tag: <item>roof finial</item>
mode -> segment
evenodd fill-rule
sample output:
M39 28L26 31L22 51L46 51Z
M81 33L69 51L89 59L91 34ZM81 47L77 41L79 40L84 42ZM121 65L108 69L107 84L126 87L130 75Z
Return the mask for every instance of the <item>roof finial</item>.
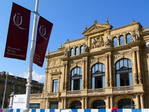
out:
M69 39L66 39L68 40L64 43L69 43Z
M64 47L63 46L61 42L60 48Z
M132 20L132 24L134 23L138 23L134 20Z
M50 49L48 49L48 54L50 54Z
M87 30L87 28L88 30L87 25L85 25L85 29L83 30Z
M107 17L106 20L106 24L109 25L109 21Z
M95 19L94 24L98 23L97 20L98 19Z

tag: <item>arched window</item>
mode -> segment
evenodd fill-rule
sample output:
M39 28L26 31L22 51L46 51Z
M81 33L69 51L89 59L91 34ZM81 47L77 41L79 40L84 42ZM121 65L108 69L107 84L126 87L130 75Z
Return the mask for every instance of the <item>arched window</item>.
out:
M73 101L70 105L70 107L68 108L75 109L81 109L82 107L82 105L80 101Z
M74 67L76 68L72 69L71 74L71 90L81 90L82 88L82 69L79 67Z
M75 49L75 55L79 55L79 48L77 46Z
M70 56L74 56L74 49L72 47L70 50Z
M120 45L124 45L124 37L125 36L121 35L119 41Z
M97 100L93 102L92 107L94 109L105 109L106 106L104 101L102 100Z
M84 48L83 44L80 48L80 54L83 54L84 52Z
M131 43L132 42L131 35L129 32L126 36L126 43Z
M116 86L129 86L133 85L132 74L132 64L130 60L128 59L122 58L124 59L119 60L116 64Z
M92 66L92 89L99 88L105 88L105 68L104 64L98 63Z
M124 98L126 99L122 99L118 101L118 109L125 109L123 108L127 109L131 109L132 108L133 110L134 106L134 101L133 100L129 98Z
M118 42L117 37L114 37L113 40L113 47L114 47L118 46Z

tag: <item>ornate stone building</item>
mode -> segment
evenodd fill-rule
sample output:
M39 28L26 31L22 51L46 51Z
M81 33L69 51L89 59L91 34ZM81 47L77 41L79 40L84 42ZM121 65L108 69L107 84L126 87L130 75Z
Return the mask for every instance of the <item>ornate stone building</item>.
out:
M46 72L46 79L44 91L42 94L32 94L30 102L32 104L40 104L40 108L57 108L61 109L72 108L72 109L79 108L85 109L90 108L107 108L105 109L114 108L149 108L149 49L145 46L147 41L149 41L149 27L142 27L140 23L135 21L128 25L113 29L107 20L106 24L99 24L96 20L91 27L85 29L83 33L84 37L73 41L68 41L55 52L49 52L46 57L47 61Z

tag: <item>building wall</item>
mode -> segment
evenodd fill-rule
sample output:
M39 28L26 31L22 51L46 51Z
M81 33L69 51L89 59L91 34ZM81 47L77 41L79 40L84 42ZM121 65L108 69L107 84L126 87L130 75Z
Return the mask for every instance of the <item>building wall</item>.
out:
M118 108L119 102L123 99L130 99L134 104L134 108L149 108L149 91L148 87L149 75L149 50L145 47L145 43L149 40L149 30L144 28L137 22L133 21L131 24L114 29L112 29L112 26L108 24L100 24L96 21L90 28L86 29L83 33L84 37L74 41L68 41L55 52L48 53L46 57L47 61L46 75L46 79L44 91L40 99L40 108L51 108L50 103L54 105L53 102L57 101L59 109L71 108L74 101L81 101L81 109L93 108L94 101L101 100L105 102L105 108L111 108L115 107ZM116 63L123 58L128 59L132 62L132 73L133 85L124 86L116 87ZM105 68L105 88L100 88L92 89L91 85L92 81L91 80L92 72L91 70L93 65L97 64L95 63L100 63L104 64ZM71 90L71 71L77 66L82 68L82 90ZM76 47L80 48L83 44L84 48L84 52L80 54L72 56L70 54L72 49L76 49ZM124 45L119 45L115 47L113 45L113 38L117 36L118 44L120 44L120 37L122 34L124 37ZM53 80L58 79L58 91L53 93ZM130 43L126 43L126 38L127 34L130 34L132 39ZM36 95L31 97L31 103L36 103Z
M11 93L14 92L14 94L25 94L26 92L26 79L24 78L19 77L10 75L9 73L4 72L0 72L0 108L2 105L4 95L4 91L5 85L6 83L6 90L5 99L4 108L7 108L9 104L9 101ZM43 89L43 84L36 81L32 81L31 93L41 93ZM6 80L7 78L7 82Z

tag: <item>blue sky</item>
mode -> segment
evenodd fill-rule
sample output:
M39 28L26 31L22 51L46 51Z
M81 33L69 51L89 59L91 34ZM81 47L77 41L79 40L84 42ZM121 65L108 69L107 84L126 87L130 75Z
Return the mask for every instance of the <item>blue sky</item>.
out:
M141 23L143 27L145 27L149 26L149 1L147 0L39 0L39 11L40 15L50 21L54 24L52 32L49 43L48 48L51 51L57 50L60 46L60 45L65 43L67 39L72 40L74 40L83 37L82 33L84 30L85 25L90 26L93 24L96 18L99 23L104 24L106 20L106 18L108 18L110 23L114 28L122 26L129 24L134 20L135 20ZM30 42L29 40L27 59L26 61L19 60L15 59L5 58L3 57L4 53L7 35L10 15L11 10L12 6L12 2L14 2L22 6L31 10L34 10L35 0L0 0L0 55L0 72L4 71L9 72L14 75L16 75L24 77L26 74L28 70L30 52ZM46 61L45 63L44 61L44 65L43 67L39 67L35 65L33 67L34 73L37 79L37 80L41 80L45 74ZM33 13L31 19L30 31L30 35L29 39L31 40L32 25L33 17Z

